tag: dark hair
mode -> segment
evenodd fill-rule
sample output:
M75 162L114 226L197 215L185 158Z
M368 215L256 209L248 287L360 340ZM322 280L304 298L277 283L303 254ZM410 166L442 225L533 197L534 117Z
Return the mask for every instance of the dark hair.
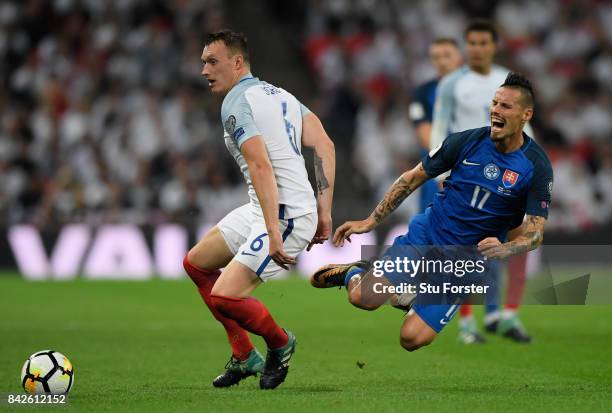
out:
M486 32L490 33L492 37L494 42L497 43L498 38L498 34L496 29L494 25L490 21L482 19L477 19L470 22L466 28L464 34L466 38L470 32Z
M449 44L457 48L459 47L458 43L455 39L446 37L439 37L441 38L436 38L432 43L432 45Z
M525 105L523 106L529 107L533 107L534 103L534 94L531 83L525 76L520 73L514 72L510 72L507 76L504 82L500 87L505 87L517 89L521 91Z
M242 54L245 63L249 65L250 61L249 52L247 39L244 33L232 31L228 29L224 29L213 33L209 33L205 42L205 47L217 41L223 42L228 49L230 49L233 54L238 53Z

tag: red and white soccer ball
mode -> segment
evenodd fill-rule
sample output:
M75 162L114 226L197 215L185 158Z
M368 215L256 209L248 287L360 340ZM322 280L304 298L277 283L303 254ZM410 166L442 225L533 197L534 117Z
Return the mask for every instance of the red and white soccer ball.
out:
M56 351L50 350L44 350L33 354L24 363L21 374L21 382L24 389L27 393L34 394L65 394L69 392L74 382L74 370L72 365L66 356Z

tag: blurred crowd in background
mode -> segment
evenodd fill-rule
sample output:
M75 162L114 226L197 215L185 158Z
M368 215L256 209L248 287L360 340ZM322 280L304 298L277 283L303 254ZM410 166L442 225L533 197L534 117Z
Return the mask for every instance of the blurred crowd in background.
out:
M217 0L156 2L121 0L114 1L28 0L2 3L0 7L0 63L3 84L0 93L0 223L31 222L44 226L82 220L93 223L114 221L142 223L199 218L217 219L246 198L244 188L237 186L242 180L223 144L218 103L214 100L200 74L202 45L207 33L225 27L224 11Z
M214 222L247 199L240 172L224 147L219 112L220 100L210 95L201 73L201 47L207 33L231 25L229 5L219 0L144 1L138 0L25 0L0 3L0 226L29 221L43 227L73 221L154 223L159 222ZM556 174L549 230L583 231L612 221L612 3L603 1L441 1L313 0L301 2L303 61L317 90L303 100L319 113L341 153L346 155L354 174L339 174L336 187L367 186L363 202L372 207L399 173L418 162L418 142L407 112L413 88L435 76L428 58L428 44L438 37L452 37L461 43L465 26L471 16L488 17L496 23L502 37L496 63L527 74L535 86L537 103L533 125L537 140L546 147Z

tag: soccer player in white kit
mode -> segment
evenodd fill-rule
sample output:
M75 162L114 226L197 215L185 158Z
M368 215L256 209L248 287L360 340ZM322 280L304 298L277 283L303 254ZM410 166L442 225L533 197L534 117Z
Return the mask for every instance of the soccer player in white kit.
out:
M495 27L487 20L475 20L466 27L465 34L467 49L467 64L442 78L438 86L434 111L430 144L432 149L440 145L448 134L490 125L490 117L489 108L493 97L498 87L503 84L510 71L506 68L493 63L498 37ZM496 297L493 303L486 305L485 327L488 332L497 332L518 342L530 342L531 338L525 331L517 316L517 312L524 287L525 280L526 254L509 259L509 278L504 313L499 313ZM470 304L463 304L460 310L460 341L467 344L485 342L484 338L478 333ZM530 137L534 136L531 126L527 123L524 130Z
M184 260L184 267L215 318L225 327L233 351L224 373L213 380L214 387L228 387L247 377L260 373L260 388L273 389L283 382L287 374L289 361L295 349L296 340L294 334L280 327L271 316L266 306L250 295L262 282L288 269L300 252L328 238L332 228L331 211L335 171L335 157L334 146L317 117L288 92L258 79L251 74L247 41L243 34L225 30L208 35L202 54L203 67L202 75L207 79L212 93L224 95L221 112L226 146L240 167L249 188L250 202L230 212L191 249ZM316 197L309 182L302 152L302 145L313 148L314 154L317 191ZM266 362L251 342L247 332L262 336L268 347Z

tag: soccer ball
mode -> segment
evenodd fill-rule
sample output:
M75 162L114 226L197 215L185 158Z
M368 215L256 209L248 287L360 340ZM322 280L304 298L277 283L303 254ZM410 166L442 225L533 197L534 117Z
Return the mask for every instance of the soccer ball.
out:
M21 374L21 382L23 387L27 393L36 394L64 394L69 392L72 386L74 379L74 371L71 363L66 356L58 352L51 350L43 350L32 355L26 360L23 366Z

